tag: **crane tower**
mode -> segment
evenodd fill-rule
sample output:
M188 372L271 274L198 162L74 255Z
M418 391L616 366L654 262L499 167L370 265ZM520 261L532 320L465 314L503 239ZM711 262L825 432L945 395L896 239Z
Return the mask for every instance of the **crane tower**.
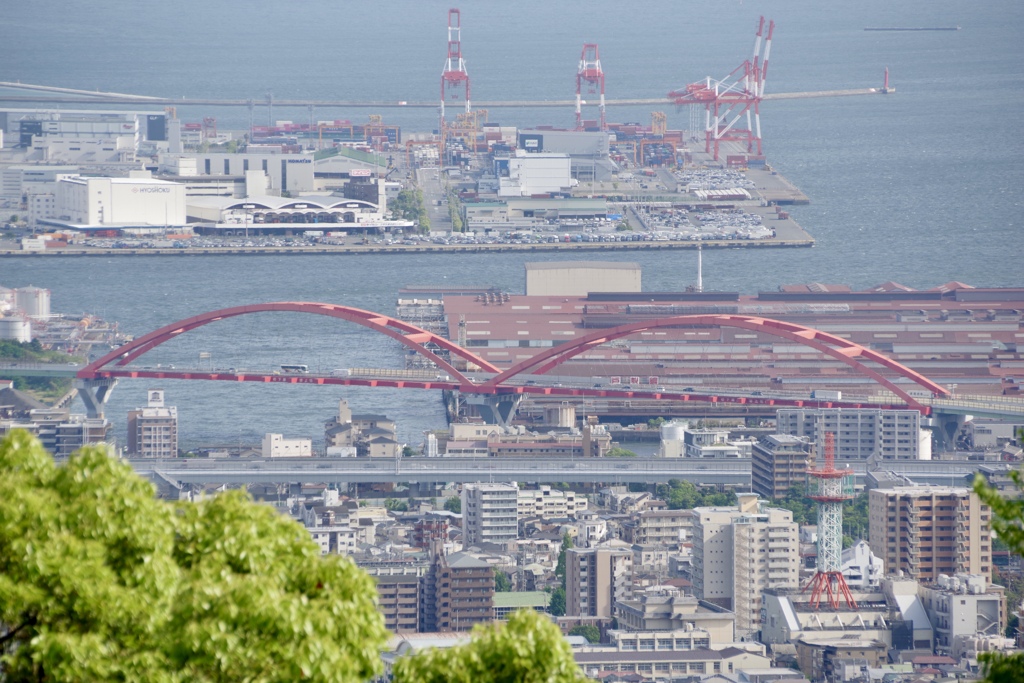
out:
M447 57L441 77L440 130L443 136L445 116L445 106L446 100L456 100L463 99L465 104L465 112L469 113L471 109L470 96L470 81L461 50L461 14L459 9L453 8L448 10L448 44Z
M715 160L719 160L719 151L721 142L740 142L745 144L747 153L763 154L759 110L760 103L763 97L774 26L774 21L768 22L765 34L766 19L762 16L756 33L752 58L744 62L723 79L717 80L710 77L669 93L668 97L679 106L705 106L705 152L712 155ZM746 128L736 126L745 117Z
M805 588L812 588L810 604L816 610L819 606L823 596L832 608L837 610L841 599L850 607L856 610L857 606L842 572L842 506L844 501L853 498L853 469L835 469L834 433L828 431L825 436L823 467L807 469L808 485L808 497L817 502L818 534L817 571Z
M576 83L576 130L580 131L584 129L582 114L582 92L584 83L588 83L590 93L599 93L599 123L601 132L607 130L605 111L605 77L600 61L598 44L584 44L579 62Z

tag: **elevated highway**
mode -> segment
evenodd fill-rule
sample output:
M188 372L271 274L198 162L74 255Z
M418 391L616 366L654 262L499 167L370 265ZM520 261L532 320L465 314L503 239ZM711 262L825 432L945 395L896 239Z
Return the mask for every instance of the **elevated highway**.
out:
M212 459L128 459L136 471L151 478L182 484L225 484L230 485L302 483L431 483L504 482L600 484L665 483L672 479L688 480L700 485L749 486L751 479L751 461L746 459L608 458L431 458L415 457L395 459L355 458L248 459L244 458ZM965 476L975 471L980 462L957 460L953 461L895 461L882 464L881 469L908 476L916 482L949 485L963 485ZM851 467L862 482L867 468L866 463L858 461L836 464Z

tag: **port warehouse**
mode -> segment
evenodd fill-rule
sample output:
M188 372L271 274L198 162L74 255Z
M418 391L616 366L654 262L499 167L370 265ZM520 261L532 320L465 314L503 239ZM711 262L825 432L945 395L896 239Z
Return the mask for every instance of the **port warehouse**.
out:
M488 288L447 291L423 286L401 290L399 310L403 318L442 333L503 369L541 352L597 330L671 316L697 314L727 314L769 317L817 328L878 351L944 385L970 385L969 392L989 394L1016 393L1024 377L1023 288L974 289L960 282L927 291L910 291L892 282L873 291L856 292L845 286L801 285L749 296L733 292L591 292L585 296L563 288L556 294L512 294ZM707 327L654 329L593 348L551 371L563 377L587 377L598 383L638 381L663 385L669 390L697 386L759 386L766 390L833 387L874 393L878 388L872 380L806 346L744 329ZM575 275L613 288L632 287L628 268L603 278L598 268L595 275ZM571 277L556 267L546 266L551 282Z

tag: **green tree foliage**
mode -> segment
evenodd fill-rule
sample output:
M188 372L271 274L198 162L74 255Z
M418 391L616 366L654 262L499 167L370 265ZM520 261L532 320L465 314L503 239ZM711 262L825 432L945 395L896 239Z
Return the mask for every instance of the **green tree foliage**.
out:
M512 592L512 582L509 574L494 567L495 587L495 592Z
M566 592L564 587L558 587L551 591L551 599L549 603L549 613L553 616L564 616L566 611Z
M406 512L409 508L406 502L394 498L390 498L385 499L384 506L386 510L396 512Z
M562 589L564 590L566 586L566 552L573 547L573 539L568 533L564 533L562 541L561 548L555 570L555 576L560 579Z
M658 496L667 502L670 509L690 509L703 506L727 506L736 504L736 498L733 492L720 492L711 488L703 488L699 489L691 482L684 480L670 479L667 485L658 485L656 491Z
M660 417L650 419L647 424L649 429L658 429L667 422L664 417Z
M638 457L636 453L630 450L616 446L610 449L606 452L605 457L616 457L633 458Z
M422 225L422 218L426 217L426 211L424 203L422 191L418 189L405 189L400 192L395 199L389 203L390 210L395 218L413 221L420 220ZM429 227L429 219L427 223Z
M1019 555L1024 555L1024 494L1024 471L1016 470L1009 473L1012 480L1018 490L1018 496L1002 496L998 490L990 486L982 475L976 476L973 486L975 492L984 504L992 509L992 531L1013 552ZM1016 683L1024 680L1024 653L1005 655L998 653L982 653L978 656L988 683ZM1024 437L1024 430L1018 433L1018 438Z
M461 501L460 497L456 496L451 496L445 500L444 507L445 510L456 514L461 514Z
M434 649L401 659L395 664L394 683L581 683L586 680L575 663L571 649L556 626L543 616L531 610L520 610L512 615L506 624L497 623L476 626L470 643L446 649Z
M16 429L0 443L0 679L7 681L232 681L363 681L380 671L379 650L387 635L375 606L372 580L345 557L320 558L319 549L301 526L266 506L255 504L243 492L232 492L196 503L169 503L157 500L151 485L101 448L84 448L59 468L31 435Z
M576 635L583 636L590 643L599 643L601 635L598 627L592 624L581 625L574 626L569 632L569 635Z
M410 445L405 445L402 449L402 457L412 457L415 455L415 451Z

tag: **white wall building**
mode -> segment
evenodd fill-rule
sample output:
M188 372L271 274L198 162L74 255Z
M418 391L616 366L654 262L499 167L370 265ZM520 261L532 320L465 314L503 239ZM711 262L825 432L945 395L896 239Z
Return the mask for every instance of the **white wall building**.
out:
M865 589L878 587L884 572L884 561L874 555L867 541L861 539L851 547L843 550L841 555L842 567L841 571L851 589Z
M920 584L919 594L935 630L935 649L937 653L959 657L961 652L956 649L966 639L976 635L985 636L1002 636L1007 623L1006 604L1004 589L1000 586L990 585L985 575L958 574L954 576L940 575L935 584Z
M575 517L577 513L587 509L587 500L581 496L577 497L574 491L568 491L552 490L550 486L543 485L536 489L518 491L518 513L520 517L538 516L543 517Z
M516 154L508 160L509 177L500 177L499 196L530 196L564 191L571 187L571 160L567 154L547 153L528 153L522 150L517 150Z
M186 221L185 208L185 187L179 184L145 177L114 178L73 176L59 180L56 187L56 218L78 225L101 226L146 226L159 227L184 225Z
M285 439L282 434L266 433L262 442L262 457L267 458L298 457L312 457L312 443L310 438Z
M270 194L286 192L294 196L299 193L315 191L314 172L314 155L310 153L297 153L252 152L248 153L219 153L171 154L160 156L159 173L183 177L194 176L207 176L244 177L248 171L262 171L268 179Z
M505 543L518 539L518 488L516 484L480 483L464 484L461 495L461 508L463 520L463 543L464 547L480 543Z
M660 455L664 457L707 458L751 458L753 443L745 440L729 440L729 430L699 429L684 429L679 430L681 438L664 438L665 432L663 434ZM677 436L674 430L670 435Z
M797 587L799 583L798 525L792 521L792 513L787 510L765 507L755 493L739 494L738 507L694 507L692 578L694 592L697 597L734 611L736 615L736 627L741 632L750 632L759 629L762 591L766 588Z

